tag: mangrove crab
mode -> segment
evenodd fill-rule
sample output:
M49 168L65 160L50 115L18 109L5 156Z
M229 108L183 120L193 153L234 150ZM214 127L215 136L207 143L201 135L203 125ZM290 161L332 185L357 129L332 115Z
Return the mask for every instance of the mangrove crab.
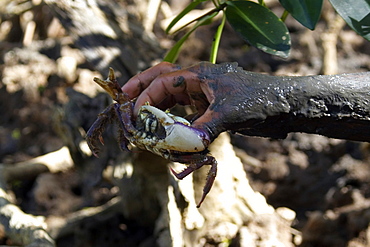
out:
M196 170L205 165L211 166L207 176L207 180L203 190L203 194L201 199L197 206L199 207L212 187L217 171L217 163L214 157L210 156L207 148L211 141L207 133L201 130L191 127L189 122L184 118L172 115L167 111L163 111L153 106L148 105L144 105L140 108L136 120L134 120L133 113L134 101L132 101L126 93L122 91L117 81L112 68L110 68L108 77L105 81L94 77L94 81L102 87L116 102L107 107L98 117L88 131L86 137L88 145L96 157L99 150L97 146L98 139L103 145L102 133L106 125L113 121L118 123L119 135L119 143L122 150L129 150L128 146L132 144L140 149L147 150L174 162L187 163L187 167L181 172L177 173L171 168L170 169L173 175L178 179L182 179Z

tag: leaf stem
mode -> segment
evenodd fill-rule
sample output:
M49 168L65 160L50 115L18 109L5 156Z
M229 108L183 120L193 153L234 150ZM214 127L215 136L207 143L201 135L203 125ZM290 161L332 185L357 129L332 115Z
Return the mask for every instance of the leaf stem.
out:
M258 0L258 3L261 5L266 7L266 3L265 5L264 0Z
M214 39L212 43L212 46L210 56L210 62L212 63L216 63L219 46L222 33L226 20L226 15L223 13L221 24L219 25L215 34Z
M285 9L280 19L281 19L284 23L286 19L289 14L290 13L286 10Z
M207 16L214 15L212 14L217 13L225 8L228 5L225 3L223 4L222 4L213 9L212 9L208 12L190 21L181 27L179 28L175 31L172 33L176 33L181 30L193 23L198 21Z
M210 15L207 15L198 20L194 27L192 27L190 31L189 31L178 41L176 43L170 50L166 55L163 60L169 62L173 63L175 62L177 58L181 48L183 44L190 35L192 33L200 26L205 25L215 17L218 13L219 12L214 12Z

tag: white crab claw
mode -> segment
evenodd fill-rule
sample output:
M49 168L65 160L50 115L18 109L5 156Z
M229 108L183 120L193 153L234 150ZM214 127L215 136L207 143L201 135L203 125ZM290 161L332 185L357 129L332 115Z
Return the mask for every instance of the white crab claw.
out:
M166 137L164 140L167 149L184 152L198 152L203 151L206 147L206 143L203 138L202 132L198 130L180 123L176 123L167 127L165 127L166 131Z
M145 111L149 112L155 116L158 122L165 130L166 134L164 139L159 140L153 147L157 149L163 149L182 152L199 152L205 150L210 142L208 135L204 132L200 130L191 127L189 122L186 119L166 113L155 107L147 105L143 105L140 110L139 115Z

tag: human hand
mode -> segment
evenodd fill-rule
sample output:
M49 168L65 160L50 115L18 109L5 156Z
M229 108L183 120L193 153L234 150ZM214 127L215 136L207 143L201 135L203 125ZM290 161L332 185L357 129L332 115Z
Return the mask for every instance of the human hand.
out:
M121 89L128 94L130 98L138 97L134 109L136 115L139 109L146 102L161 109L169 108L173 106L177 103L183 105L194 105L197 110L198 118L192 123L192 127L201 129L207 132L212 140L218 136L224 130L223 121L224 115L221 109L217 108L215 112L215 98L228 92L215 89L212 78L206 78L213 74L217 74L217 69L221 66L208 63L202 63L183 69L178 66L165 62L163 62L131 78Z
M177 103L185 105L190 104L194 105L198 112L198 118L192 123L192 127L205 131L212 141L222 132L228 130L248 135L278 138L284 138L288 131L288 122L281 121L278 116L289 113L294 107L298 109L295 105L295 96L291 95L292 85L305 85L305 77L279 77L245 71L234 63L215 64L204 62L183 69L172 64L163 62L137 75L128 81L122 88L132 98L138 97L134 108L135 114L146 101L159 108L164 109L171 107ZM279 124L283 127L275 128ZM301 92L298 88L296 91Z

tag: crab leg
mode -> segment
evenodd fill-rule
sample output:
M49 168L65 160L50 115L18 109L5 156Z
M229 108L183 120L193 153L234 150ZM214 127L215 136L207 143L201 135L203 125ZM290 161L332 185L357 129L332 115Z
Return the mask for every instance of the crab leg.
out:
M114 116L116 115L112 114L114 110L113 105L108 106L103 112L99 114L98 118L93 124L88 131L86 135L86 140L88 145L94 156L98 157L99 149L96 144L98 144L96 140L100 141L103 146L104 144L104 140L103 142L102 134L104 131L105 127L108 123L112 121L112 118L109 116Z
M211 167L207 175L206 182L205 187L204 185L202 197L200 201L197 206L197 208L199 208L204 200L206 196L210 191L211 189L217 174L217 162L215 158L211 156L207 156L208 158L207 165L211 165Z
M128 150L127 146L129 142L128 140L132 138L137 132L132 120L133 112L133 104L130 100L129 95L123 92L117 80L113 69L109 67L109 73L107 79L103 80L99 78L95 77L94 81L104 89L118 104L114 104L114 108L118 117L118 121L121 125L119 136L122 150Z
M128 102L115 106L115 108L119 121L121 125L122 134L129 140L133 137L137 137L138 132L132 121L133 111L133 103L129 102ZM124 94L126 93L121 93Z
M206 183L203 189L203 193L200 201L197 206L197 208L199 208L204 200L206 196L210 191L214 182L217 172L217 162L214 157L210 156L206 156L206 160L201 163L197 163L188 165L182 172L176 173L170 166L170 170L175 177L181 180L194 171L200 168L205 165L211 165L211 167L209 171L207 176Z
M130 143L126 136L127 131L124 129L119 129L118 143L119 143L121 150L126 151L130 151L130 148L129 150L128 146Z

